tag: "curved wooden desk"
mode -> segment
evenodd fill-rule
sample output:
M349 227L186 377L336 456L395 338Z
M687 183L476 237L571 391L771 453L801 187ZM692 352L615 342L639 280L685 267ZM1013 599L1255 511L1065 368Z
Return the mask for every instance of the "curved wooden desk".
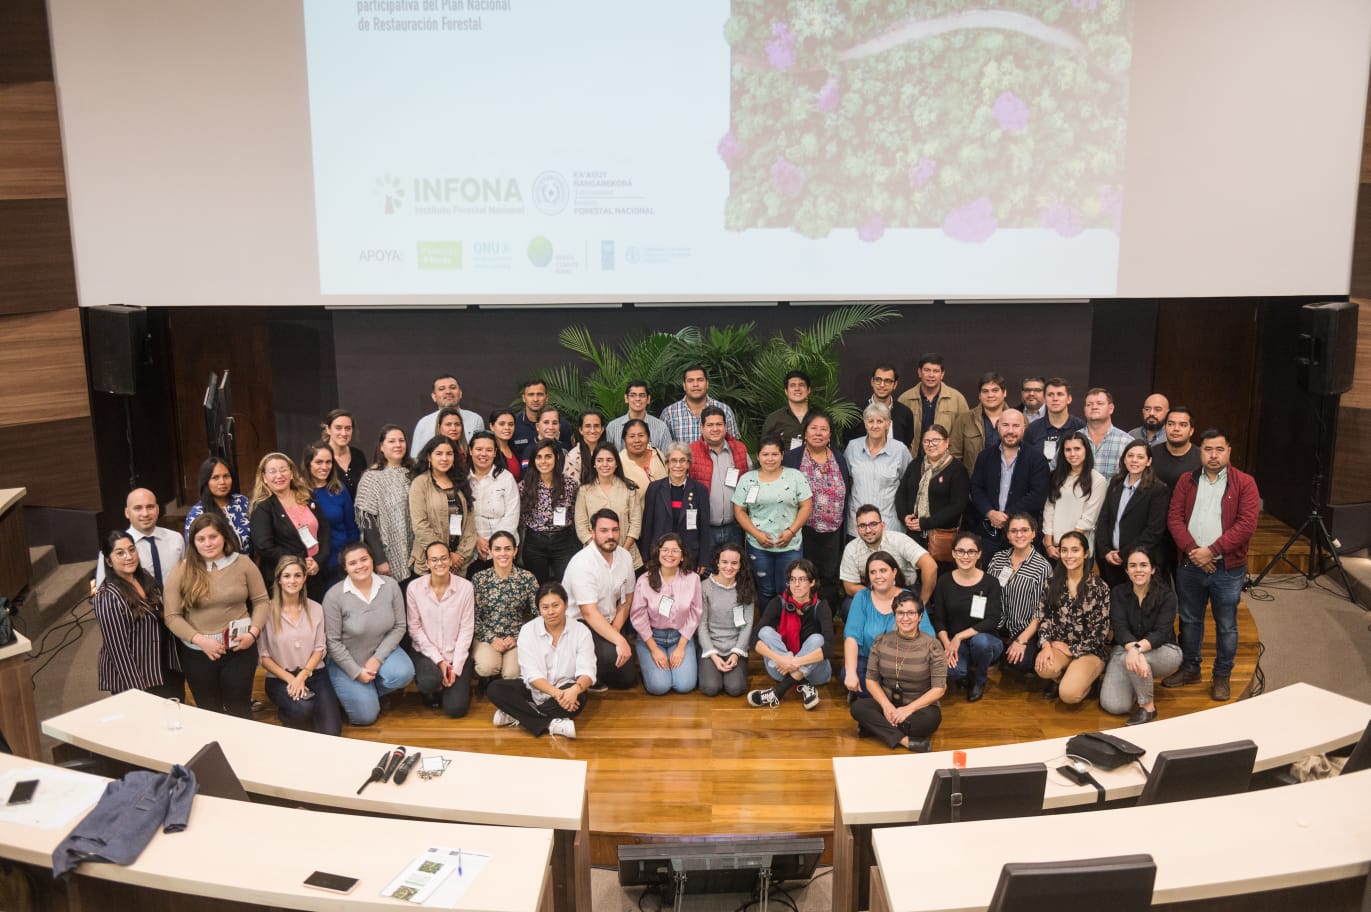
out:
M1164 719L1146 725L1114 729L1114 733L1146 749L1145 764L1161 750L1206 745L1249 737L1258 744L1257 772L1286 765L1301 757L1354 743L1371 719L1371 706L1302 682L1253 698L1227 703L1206 711ZM918 755L835 758L834 912L854 912L865 890L872 828L912 823L918 819L933 771L952 766L951 750ZM1060 765L1065 754L1065 737L967 751L969 768L1032 762ZM1079 786L1050 771L1044 801L1045 810L1094 804L1099 799L1093 786ZM1106 801L1138 796L1146 777L1135 765L1111 771L1097 771L1094 776L1106 789Z
M484 869L472 881L456 908L473 912L529 912L550 907L552 831L544 829L468 825L335 814L196 796L187 829L177 834L157 834L132 866L84 863L68 886L72 908L98 910L144 906L148 889L210 899L195 909L240 904L307 910L395 910L405 905L379 893L413 858L432 845L468 848L491 856ZM0 856L50 871L52 853L85 812L59 828L44 828L0 820ZM302 882L315 869L358 877L360 882L350 894L338 895L305 887ZM107 780L0 754L0 772L37 769L41 794L43 773Z
M875 832L873 840L878 869L872 873L872 909L894 912L960 912L987 908L1005 862L1057 861L1132 853L1150 853L1158 864L1152 904L1181 903L1364 878L1371 865L1371 771L1325 780L1210 799L1074 814L926 826L889 827ZM945 859L957 859L954 877L947 874ZM1327 910L1325 901L1315 901L1314 909Z
M182 706L182 730L171 731L166 728L164 700L139 691L126 691L42 722L44 732L64 742L135 765L163 771L190 758L203 744L217 740L245 788L251 793L333 809L427 820L548 828L555 831L553 869L558 909L590 909L585 762L456 752L438 752L452 760L444 776L424 781L413 775L404 785L372 784L360 795L355 793L383 752L395 745L322 735L260 723Z

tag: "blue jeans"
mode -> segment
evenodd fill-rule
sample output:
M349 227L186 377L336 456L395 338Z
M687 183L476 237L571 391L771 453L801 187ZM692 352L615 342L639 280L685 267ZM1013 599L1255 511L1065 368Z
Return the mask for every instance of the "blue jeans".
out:
M711 537L714 548L717 552L718 546L726 542L730 542L741 545L745 544L745 538L740 525L735 522L729 522L715 526L711 526Z
M331 662L327 665L330 681L339 702L350 723L354 725L370 725L376 721L380 710L379 701L382 696L404 688L413 680L415 673L413 663L403 649L396 647L383 661L375 679L370 683L363 683L349 676L337 665Z
M972 686L984 685L990 668L998 659L1005 649L1004 643L997 634L981 632L959 644L957 665L949 667L947 673L948 682L961 683L969 678Z
M336 735L341 734L341 716L338 702L326 667L317 667L307 680L306 685L314 694L312 699L296 700L290 697L286 682L268 673L264 683L266 693L270 701L277 707L282 723L288 727L313 730L321 734Z
M785 575L790 564L802 557L802 548L796 548L782 552L774 552L757 548L748 543L746 549L756 583L759 610L764 610L771 600L786 588Z
M661 669L654 662L649 648L640 637L636 641L639 665L645 690L652 695L661 695L673 690L679 693L686 693L694 690L697 684L698 663L694 641L688 639L682 663L676 668ZM681 638L680 632L672 629L654 629L653 639L657 646L669 655L677 646Z
M1201 663L1201 650L1204 638L1206 600L1212 605L1216 629L1216 655L1213 667L1213 677L1224 678L1231 674L1238 643L1237 610L1246 577L1245 565L1232 569L1221 568L1210 574L1187 562L1178 569L1176 577L1182 658L1181 670L1199 672Z
M766 645L776 654L792 657L809 653L815 650L825 650L828 645L821 634L815 633L802 642L799 649L793 653L787 649L778 631L769 626L759 629L758 640ZM806 682L815 685L826 684L832 677L832 665L826 657L818 662L800 666L800 670ZM764 658L764 665L767 672L773 679L780 681L783 677L772 658Z

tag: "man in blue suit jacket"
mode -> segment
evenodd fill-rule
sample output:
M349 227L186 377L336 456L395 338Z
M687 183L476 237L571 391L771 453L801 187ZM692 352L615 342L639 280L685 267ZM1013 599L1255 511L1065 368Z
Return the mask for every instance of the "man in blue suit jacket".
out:
M977 458L971 480L969 527L984 539L983 554L986 561L995 553L1009 547L1005 534L1008 518L1017 513L1030 513L1040 522L1047 495L1050 472L1049 464L1041 452L1021 446L1026 425L1022 412L1010 409L1002 413L997 422L1000 444L984 449Z

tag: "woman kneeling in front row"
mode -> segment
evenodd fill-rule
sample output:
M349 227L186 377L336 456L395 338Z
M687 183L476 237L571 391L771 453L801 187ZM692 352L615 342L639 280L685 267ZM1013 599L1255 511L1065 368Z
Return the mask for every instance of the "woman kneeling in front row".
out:
M596 658L589 628L583 624L566 622L567 592L559 582L550 581L541 585L536 595L539 617L525 624L519 634L517 644L521 680L503 679L491 681L485 695L497 708L492 720L496 726L521 726L537 737L547 732L569 738L577 737L573 720L585 707L585 696L595 681Z
M1152 721L1158 716L1153 699L1154 681L1172 673L1181 666L1181 652L1175 641L1174 626L1178 600L1171 586L1156 577L1157 570L1146 547L1134 547L1125 556L1125 569L1130 581L1114 587L1111 593L1110 609L1115 643L1104 677L1101 692L1101 706L1106 712L1120 714L1137 707L1125 724L1134 725Z
M930 738L941 723L940 699L946 692L947 663L941 643L918 628L923 614L917 598L912 592L902 591L893 600L895 630L876 637L869 653L865 680L868 696L857 698L850 707L851 716L858 722L859 733L869 733L882 740L891 748L902 747L917 753L930 750Z

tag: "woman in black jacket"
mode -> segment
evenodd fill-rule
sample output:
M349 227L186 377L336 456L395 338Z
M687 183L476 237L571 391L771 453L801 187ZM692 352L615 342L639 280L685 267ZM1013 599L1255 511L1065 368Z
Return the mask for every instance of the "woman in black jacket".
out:
M1165 533L1170 497L1170 489L1153 474L1151 451L1145 441L1135 439L1126 446L1120 459L1119 470L1112 478L1096 522L1094 550L1101 577L1112 587L1125 582L1124 556L1136 548L1145 548L1155 563L1160 563L1158 553ZM1126 494L1128 498L1121 511L1120 506Z
M970 478L965 466L950 454L948 441L949 433L942 425L932 424L924 434L921 441L922 453L906 470L896 494L895 505L907 533L928 550L930 533L937 529L955 530L959 527L969 502ZM952 559L950 554L934 558L946 563Z
M675 441L665 451L668 477L650 482L643 497L643 510L640 540L648 554L664 534L674 533L680 536L686 552L694 557L696 566L692 568L703 575L712 564L713 547L709 511L709 491L703 484L689 477L691 454L688 446Z
M1164 577L1159 577L1148 550L1136 547L1126 554L1126 570L1129 581L1114 587L1111 593L1110 610L1114 644L1101 687L1101 707L1108 713L1122 714L1134 709L1126 724L1133 725L1149 722L1158 717L1153 698L1154 683L1180 668L1182 653L1175 640L1174 626L1177 609L1176 595Z
M268 453L259 463L253 488L250 524L253 547L261 566L268 568L263 577L272 577L280 557L292 554L306 563L307 591L310 598L321 602L325 589L323 568L327 560L331 543L330 527L319 506L292 460L281 452Z

